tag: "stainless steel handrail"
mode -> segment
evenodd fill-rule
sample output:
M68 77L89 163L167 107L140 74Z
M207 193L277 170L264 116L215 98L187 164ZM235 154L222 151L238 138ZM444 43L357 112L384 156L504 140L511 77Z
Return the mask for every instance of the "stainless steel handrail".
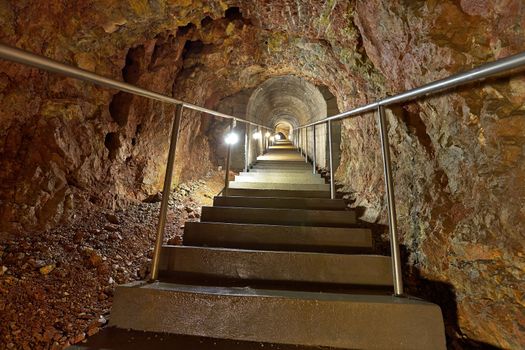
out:
M358 116L368 112L377 111L379 128L381 140L381 146L387 202L389 228L391 251L394 292L395 296L404 296L404 291L402 277L401 261L398 237L393 178L392 172L387 128L386 121L385 107L412 101L416 99L448 90L470 83L512 71L525 65L525 51L518 54L479 66L466 72L460 73L384 99L338 114L295 128L293 132L307 131L309 127L314 127L320 124L327 123L329 128L332 121ZM334 172L332 159L330 159L331 198L334 198L335 191L333 173ZM331 133L329 129L329 139L331 142ZM330 145L330 157L332 157L332 150ZM306 136L306 147L308 147L308 140ZM314 150L315 148L315 133L314 135Z
M186 109L190 109L223 118L230 119L249 124L259 126L270 131L269 127L237 117L213 110L198 106L194 104L186 102L127 83L105 77L89 71L76 67L62 63L52 59L0 43L0 58L25 65L34 67L73 78L136 95L163 102L177 105L181 104Z
M307 124L301 126L295 129L300 129L327 122L328 120L333 121L357 116L369 112L376 112L379 105L386 106L412 101L420 97L430 95L464 85L469 83L486 79L502 73L506 73L515 69L525 67L525 52L524 52L488 63L462 73L455 74L443 79L435 81L396 95L338 114Z

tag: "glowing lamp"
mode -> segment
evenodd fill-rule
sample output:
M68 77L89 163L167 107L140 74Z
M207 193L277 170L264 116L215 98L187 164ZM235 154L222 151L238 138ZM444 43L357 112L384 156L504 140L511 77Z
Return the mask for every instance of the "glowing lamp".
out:
M266 132L265 134L265 138L266 136L267 138L271 136L270 132Z
M238 134L231 132L225 136L225 143L231 145L236 144L239 140Z
M262 135L260 131L256 131L258 132L253 133L253 139L257 140L261 139Z

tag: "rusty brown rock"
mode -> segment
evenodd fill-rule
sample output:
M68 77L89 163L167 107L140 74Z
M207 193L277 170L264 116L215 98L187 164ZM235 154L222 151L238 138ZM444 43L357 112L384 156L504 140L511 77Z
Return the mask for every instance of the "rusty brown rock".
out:
M521 1L374 1L358 2L332 1L164 1L150 2L98 0L50 3L6 1L0 5L0 41L14 45L118 79L214 109L228 96L248 93L272 76L295 75L329 89L336 98L341 111L500 57L524 50L525 9ZM518 348L525 343L523 297L525 197L524 125L525 80L519 75L393 109L388 114L400 226L411 293L422 293L422 285L441 286L453 297L434 301L458 311L447 318L449 337L468 338L503 348ZM0 62L0 237L64 224L85 207L113 210L161 191L173 107L67 79L10 63ZM336 179L364 211L363 219L385 224L386 216L378 133L372 115L342 123L342 160ZM226 123L185 110L173 185L185 179L200 177L220 165L214 150ZM74 234L78 245L98 234ZM127 281L123 274L116 281Z

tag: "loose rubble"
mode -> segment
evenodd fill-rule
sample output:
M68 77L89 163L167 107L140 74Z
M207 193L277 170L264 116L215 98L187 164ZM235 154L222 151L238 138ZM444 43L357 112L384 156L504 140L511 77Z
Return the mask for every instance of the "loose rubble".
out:
M108 322L114 289L116 285L147 278L155 236L155 231L160 202L153 201L146 203L135 203L115 212L102 209L78 217L73 223L49 231L28 233L0 241L0 349L61 349L84 340L97 332ZM222 179L217 173L210 178L181 185L171 194L166 231L166 241L170 244L182 244L184 221L195 221L200 215L199 206L210 203L210 198L220 190Z

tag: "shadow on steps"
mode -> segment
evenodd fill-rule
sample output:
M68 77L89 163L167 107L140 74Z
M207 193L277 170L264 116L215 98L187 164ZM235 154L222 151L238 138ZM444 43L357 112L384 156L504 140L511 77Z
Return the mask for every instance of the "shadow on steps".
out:
M67 348L70 350L93 350L97 349L112 350L142 350L146 349L155 350L170 350L174 349L189 350L211 349L218 350L258 350L262 349L283 350L328 350L334 348L324 347L310 347L291 345L287 345L219 339L194 336L180 335L159 333L125 330L112 327L107 327L88 339L86 343L77 344Z
M402 252L403 264L405 267L404 273L405 289L407 294L421 298L440 306L445 324L445 328L447 344L447 349L454 350L479 349L488 350L494 350L503 349L486 343L467 338L461 331L458 320L456 294L453 285L443 282L426 279L421 276L420 270L412 266L408 266L407 259L408 255L406 251L406 247L401 246Z

